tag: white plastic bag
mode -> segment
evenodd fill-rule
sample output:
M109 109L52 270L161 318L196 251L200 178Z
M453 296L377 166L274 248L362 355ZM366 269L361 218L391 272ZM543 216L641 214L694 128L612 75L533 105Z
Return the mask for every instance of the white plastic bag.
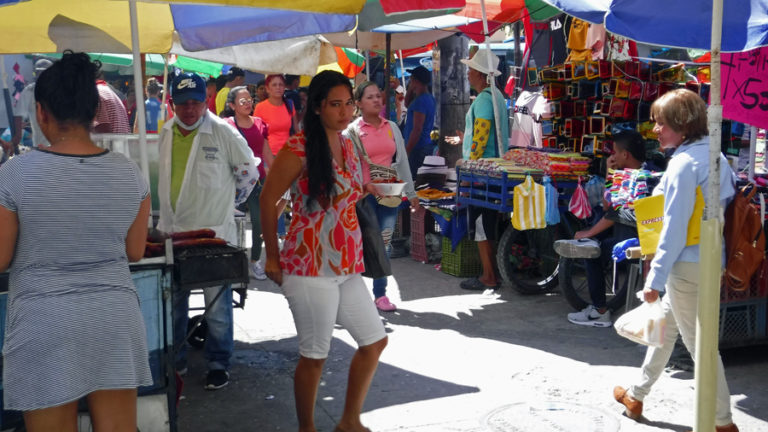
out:
M615 322L614 326L618 334L637 343L650 346L659 347L663 345L666 326L666 321L664 311L659 299L651 303L644 302L636 308L624 314Z

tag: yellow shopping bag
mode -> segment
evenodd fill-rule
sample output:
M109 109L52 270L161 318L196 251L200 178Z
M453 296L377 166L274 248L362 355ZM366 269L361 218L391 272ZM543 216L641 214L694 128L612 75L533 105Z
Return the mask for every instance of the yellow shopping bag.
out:
M655 254L658 244L663 225L664 194L639 199L634 202L635 213L637 221L638 237L640 244L642 255L648 255ZM703 216L704 202L704 197L699 185L696 190L696 199L693 213L689 221L687 229L686 246L697 245L700 240L701 221Z

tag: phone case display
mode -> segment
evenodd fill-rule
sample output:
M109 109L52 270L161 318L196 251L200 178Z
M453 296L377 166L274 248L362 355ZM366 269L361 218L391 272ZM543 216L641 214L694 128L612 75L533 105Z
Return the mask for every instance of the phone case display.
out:
M542 121L542 147L557 148L572 152L589 153L600 156L611 148L611 131L618 128L637 130L647 139L656 139L650 119L650 109L652 102L667 91L680 87L686 87L704 97L708 96L709 84L693 81L685 82L686 72L682 64L674 64L634 61L587 60L569 62L539 69L539 80L542 86L542 94L550 103L551 118Z

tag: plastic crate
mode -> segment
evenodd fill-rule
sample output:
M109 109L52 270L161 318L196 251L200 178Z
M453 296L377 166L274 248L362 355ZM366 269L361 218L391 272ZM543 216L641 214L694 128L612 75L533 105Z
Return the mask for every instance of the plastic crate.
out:
M729 303L737 301L743 301L752 299L768 297L768 260L764 260L756 273L752 278L748 289L743 291L735 291L727 287L724 282L721 283L720 302L723 303Z
M482 273L482 268L476 243L468 239L464 239L459 243L454 251L451 251L451 240L447 237L443 237L442 244L441 271L447 274L459 277L469 277L476 276Z
M766 306L767 298L757 298L751 300L722 304L720 307L719 330L719 337L720 347L748 345L760 342L766 342Z
M440 229L429 211L419 206L416 210L410 213L410 220L411 230L410 243L411 247L410 250L411 258L424 263L431 262L437 262L436 258L430 261L426 243L426 234L433 233L439 233Z

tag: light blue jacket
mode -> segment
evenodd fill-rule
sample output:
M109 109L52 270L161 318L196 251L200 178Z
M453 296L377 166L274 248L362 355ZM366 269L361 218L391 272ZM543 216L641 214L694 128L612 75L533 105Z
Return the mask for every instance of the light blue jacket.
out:
M651 263L650 271L646 279L645 287L664 292L669 273L676 262L699 262L699 245L685 246L687 234L687 226L693 212L697 186L701 186L703 194L707 197L709 169L709 138L705 137L698 141L682 145L675 151L659 184L653 191L653 195L665 194L664 213L664 224L656 253ZM723 211L735 194L735 176L724 156L720 154L720 204ZM722 254L724 260L724 248Z

